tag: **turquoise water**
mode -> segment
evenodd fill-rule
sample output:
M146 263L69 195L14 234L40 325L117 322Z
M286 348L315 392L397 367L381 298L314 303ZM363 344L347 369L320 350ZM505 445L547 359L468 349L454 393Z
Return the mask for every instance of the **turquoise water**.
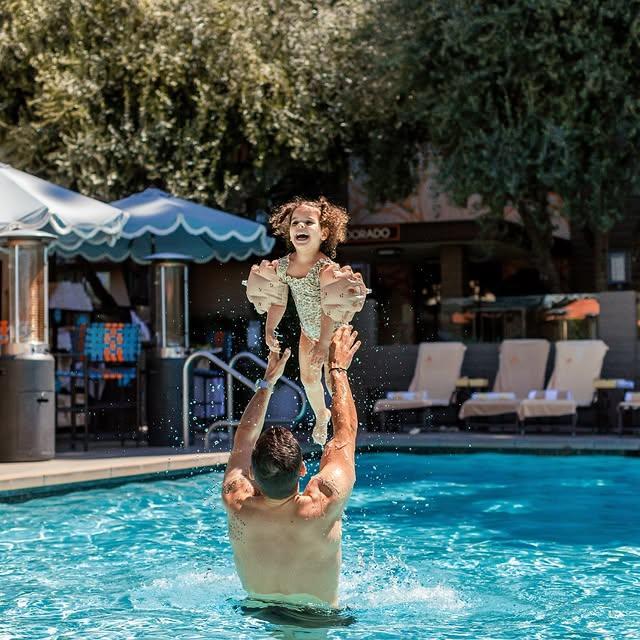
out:
M19 504L0 504L0 639L205 638L438 638L442 639L581 638L640 638L640 460L617 457L543 457L488 454L425 456L369 454L358 457L358 480L344 524L344 565L340 598L355 621L350 626L308 629L242 614L243 592L234 572L223 511L218 500L221 474L200 475L182 480L132 484L33 500Z

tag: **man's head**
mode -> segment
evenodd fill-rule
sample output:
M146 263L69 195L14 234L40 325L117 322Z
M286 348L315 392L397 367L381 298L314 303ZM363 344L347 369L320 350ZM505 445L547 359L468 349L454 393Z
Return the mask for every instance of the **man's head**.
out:
M254 479L264 495L273 499L281 499L293 495L297 490L299 477L306 472L302 457L302 451L296 439L288 428L280 427L274 427L264 432L257 441L252 454L252 470Z

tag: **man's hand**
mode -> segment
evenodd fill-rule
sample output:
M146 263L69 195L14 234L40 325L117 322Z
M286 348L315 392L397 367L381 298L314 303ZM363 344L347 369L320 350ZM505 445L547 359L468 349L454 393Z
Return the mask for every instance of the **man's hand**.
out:
M278 353L274 351L270 351L268 358L268 362L264 377L264 380L273 384L277 382L282 375L287 362L291 354L290 348L286 348L282 354Z
M265 337L266 342L271 354L275 352L275 353L279 354L281 350L279 342L274 333L267 333Z
M350 326L343 326L336 330L332 340L329 351L329 363L330 368L339 368L348 369L351 364L353 357L361 345L361 341L356 341L358 333Z

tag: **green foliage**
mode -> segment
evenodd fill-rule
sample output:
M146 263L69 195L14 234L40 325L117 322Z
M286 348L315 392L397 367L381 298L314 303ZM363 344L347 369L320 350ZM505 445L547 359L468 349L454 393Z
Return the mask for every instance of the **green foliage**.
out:
M552 225L547 208L548 191L563 195L564 211L574 224L605 232L623 215L628 195L638 189L640 68L639 19L640 2L611 0L494 0L486 3L473 0L399 0L377 2L373 17L361 34L363 42L358 59L365 76L377 78L369 105L354 107L352 120L364 122L369 135L362 152L378 196L396 196L407 187L419 153L427 149L437 160L442 187L462 204L471 193L479 193L491 212L487 222L501 220L504 207L510 203L519 209L539 267L553 278L550 256ZM382 57L368 55L367 47L385 49Z
M383 179L377 186L394 195L427 143L437 152L442 179L462 203L474 191L482 194L484 202L500 212L507 201L538 202L549 189L563 194L568 213L606 229L620 216L622 197L638 184L635 160L640 142L639 98L640 92L639 2L547 0L508 0L480 3L470 0L377 2L374 14L360 34L362 75L376 80L363 91L371 96L369 101L357 101L351 120L364 123L370 140L360 141L369 167ZM398 145L397 131L413 144ZM370 55L371 48L385 52L380 56ZM399 175L392 175L388 168L397 166Z
M476 192L490 211L485 222L500 221L505 204L517 206L539 267L553 277L550 256L552 225L546 205L549 190L563 195L565 212L575 224L606 232L622 215L627 197L638 189L637 161L640 139L639 0L490 0L245 0L4 0L0 12L0 159L108 200L154 184L181 195L241 211L265 205L283 182L302 171L344 173L349 155L360 158L370 178L368 186L373 199L405 195L416 185L418 163L430 154L437 160L441 185L461 203Z
M336 169L342 158L335 151L341 128L334 102L337 68L334 61L347 46L352 17L347 3L289 1L157 0L7 0L0 9L0 159L105 199L114 199L154 183L174 193L243 211L249 202L263 204L270 191L284 176L302 166L317 170Z

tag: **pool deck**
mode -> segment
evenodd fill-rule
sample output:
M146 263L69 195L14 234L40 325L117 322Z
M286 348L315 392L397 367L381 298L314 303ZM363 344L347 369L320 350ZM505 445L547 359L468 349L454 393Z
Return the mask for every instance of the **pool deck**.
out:
M92 447L89 452L60 452L54 460L36 462L0 463L0 500L56 493L99 483L112 484L145 479L158 479L222 468L228 458L228 453L223 451L207 453L148 447L122 449L114 444ZM486 451L561 455L574 454L595 454L640 456L640 437L595 435L587 436L493 434L454 432L407 434L362 432L357 439L360 451L396 451L418 453L453 453ZM305 453L319 452L318 448L305 446Z
M152 475L157 477L178 475L185 472L202 471L221 467L228 460L228 453L223 452L205 453L184 453L160 449L130 449L125 452L114 450L93 451L78 453L74 452L58 454L56 458L49 461L5 463L0 464L0 498L23 493L51 493L67 489L72 485L109 481L115 483L120 480L148 477Z

